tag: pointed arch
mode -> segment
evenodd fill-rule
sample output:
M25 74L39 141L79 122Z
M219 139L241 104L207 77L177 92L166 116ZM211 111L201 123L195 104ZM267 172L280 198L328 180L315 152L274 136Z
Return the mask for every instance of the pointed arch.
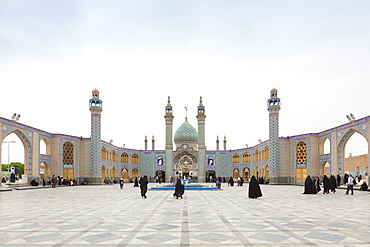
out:
M116 150L112 150L111 155L111 159L109 159L113 162L117 162L117 158L118 160L117 155L115 151Z
M232 174L232 178L233 176L234 181L237 181L239 176L240 176L240 173L238 168L234 168Z
M242 163L245 164L246 163L250 163L250 153L248 152L244 152L246 153L243 153L242 159Z
M39 169L39 175L41 179L47 179L51 177L51 175L50 166L48 162L44 161L40 164Z
M321 155L330 154L331 151L330 150L331 141L330 140L328 137L323 137L319 145L319 154Z
M104 146L102 146L101 150L101 154L102 160L107 160L107 152Z
M128 168L124 167L121 169L121 177L123 178L124 182L129 182L129 172Z
M40 151L39 154L44 155L50 156L51 154L51 145L48 139L44 137L40 139L39 148L40 146L39 151Z
M103 166L102 164L101 169L101 181L103 184L104 180L108 179L107 178L107 170L104 164Z
M3 142L5 138L14 133L20 140L24 148L24 162L25 174L30 175L32 175L32 146L30 141L31 138L32 140L32 133L29 133L30 140L27 136L24 132L18 129L14 129L16 130L11 131L5 135L4 135L2 140L0 141Z
M128 164L129 162L129 157L127 153L125 152L121 154L121 163L123 163Z
M321 176L325 175L330 176L332 174L331 169L331 164L327 161L326 160L322 162L320 168L320 175L323 175Z
M264 169L264 173L263 176L266 183L267 181L268 183L270 174L269 165L267 164Z
M232 157L232 164L239 164L240 163L240 159L239 154L235 153Z
M250 180L250 171L249 167L244 167L243 171L243 175L242 176L246 183L247 182Z
M133 168L132 171L132 177L133 181L135 178L139 178L140 176L139 170L137 168Z
M358 133L365 138L366 141L369 146L369 141L363 133L351 128L346 132L340 140L338 146L337 150L338 164L338 173L342 175L345 171L345 166L344 162L345 156L345 147L348 141L354 133Z
M264 160L268 160L270 155L269 151L269 147L267 144L264 150L265 151Z
M67 141L62 144L62 154L63 174L63 178L68 179L74 179L75 158L75 151L73 142Z
M132 164L139 164L139 157L136 153L132 155Z

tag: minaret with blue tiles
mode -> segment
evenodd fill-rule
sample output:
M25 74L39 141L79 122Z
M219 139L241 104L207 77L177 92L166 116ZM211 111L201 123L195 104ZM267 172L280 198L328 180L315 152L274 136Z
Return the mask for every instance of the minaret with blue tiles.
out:
M198 122L198 181L201 182L205 182L206 180L206 155L205 134L205 121L206 117L205 112L205 108L202 102L202 97L200 97L200 102L199 102L197 118Z
M279 175L280 170L279 163L279 120L280 100L277 96L277 89L273 88L270 93L270 99L267 100L268 109L269 113L269 147L270 153L269 160L270 158L269 167L270 171L269 176L270 184L278 184L282 182L279 179Z
M101 122L102 102L99 98L99 92L96 88L92 92L92 99L89 100L89 108L91 112L91 177L89 183L92 184L96 184L101 183Z
M165 117L166 130L166 134L165 151L166 155L165 160L165 169L166 175L165 173L166 178L166 182L170 181L170 177L174 176L173 171L173 118L174 118L173 114L173 110L170 101L170 97L168 97L168 101L166 106L165 109L165 114L164 119Z

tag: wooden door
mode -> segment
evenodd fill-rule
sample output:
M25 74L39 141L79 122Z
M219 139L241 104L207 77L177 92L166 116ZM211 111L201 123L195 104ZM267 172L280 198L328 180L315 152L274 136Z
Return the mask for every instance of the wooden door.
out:
M307 168L296 168L296 183L303 183L305 180L307 176L307 170L308 172Z

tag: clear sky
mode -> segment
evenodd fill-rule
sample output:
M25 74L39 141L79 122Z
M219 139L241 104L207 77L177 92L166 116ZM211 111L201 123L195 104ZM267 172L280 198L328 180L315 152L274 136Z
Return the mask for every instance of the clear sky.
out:
M149 141L154 133L157 149L165 149L165 107L169 95L174 111L174 132L184 122L187 106L189 122L197 129L196 112L200 95L206 108L206 144L208 150L215 150L217 134L221 141L226 134L228 149L237 149L258 144L258 139L268 140L268 119L267 102L271 89L275 87L281 100L280 123L280 136L290 136L308 133L317 133L347 122L346 115L352 112L358 119L369 115L370 71L370 1L311 0L307 1L236 1L163 1L157 0L107 1L32 1L0 0L0 77L2 106L0 110L0 116L10 119L13 113L21 114L20 122L45 131L86 137L90 137L90 114L88 102L93 89L97 88L103 101L102 124L102 139L106 141L113 140L113 144L135 149L144 149L144 138L147 133Z

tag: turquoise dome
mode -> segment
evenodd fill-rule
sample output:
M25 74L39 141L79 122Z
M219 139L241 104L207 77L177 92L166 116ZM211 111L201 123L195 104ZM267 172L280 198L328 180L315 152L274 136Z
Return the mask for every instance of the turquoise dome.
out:
M197 130L186 120L176 131L174 136L174 140L175 144L198 143L198 137Z

